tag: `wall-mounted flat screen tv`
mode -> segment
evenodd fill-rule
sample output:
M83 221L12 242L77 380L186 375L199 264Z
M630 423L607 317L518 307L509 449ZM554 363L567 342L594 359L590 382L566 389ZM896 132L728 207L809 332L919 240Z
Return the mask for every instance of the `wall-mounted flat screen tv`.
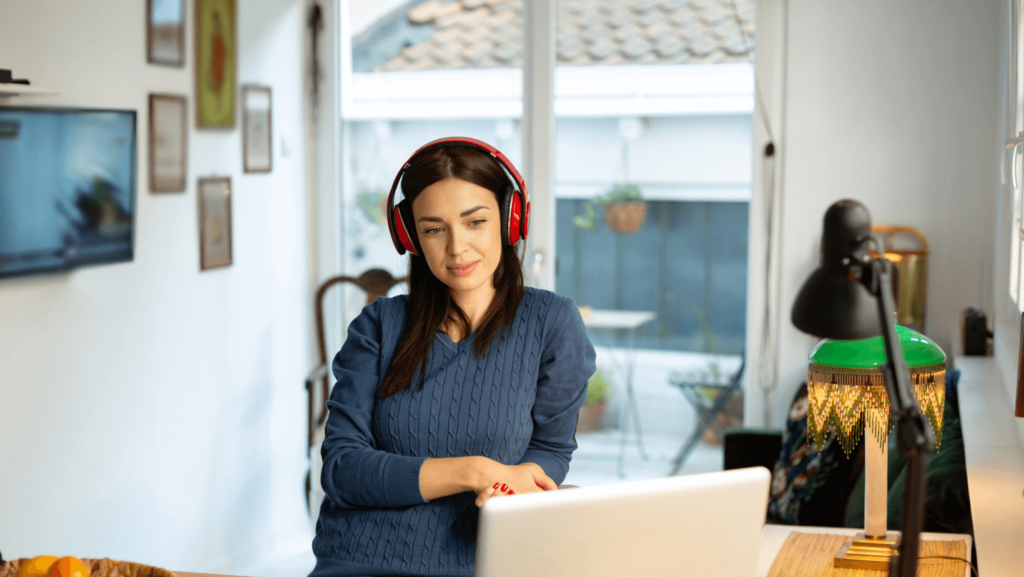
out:
M132 261L133 255L136 173L136 112L132 110L108 110L0 107L0 278L69 270L79 266Z

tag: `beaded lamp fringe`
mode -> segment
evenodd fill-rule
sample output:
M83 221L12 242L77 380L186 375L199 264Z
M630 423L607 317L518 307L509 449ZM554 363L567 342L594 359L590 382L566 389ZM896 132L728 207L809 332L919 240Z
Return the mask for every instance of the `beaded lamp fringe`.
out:
M808 373L808 433L819 452L831 431L835 432L845 453L848 457L867 427L881 443L885 443L894 426L884 375L879 369L859 369L825 366L811 363ZM927 417L935 435L937 450L941 443L945 394L945 365L933 365L908 369L921 412Z

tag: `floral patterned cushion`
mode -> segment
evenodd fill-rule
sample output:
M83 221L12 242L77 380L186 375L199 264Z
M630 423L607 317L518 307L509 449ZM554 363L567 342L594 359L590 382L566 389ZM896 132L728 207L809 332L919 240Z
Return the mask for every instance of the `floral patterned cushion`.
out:
M845 456L834 434L830 435L820 451L816 451L807 431L808 400L806 382L798 389L791 405L783 433L782 448L774 467L768 511L768 522L778 524L839 527L844 526L846 505L863 465L862 444L858 444L850 456Z

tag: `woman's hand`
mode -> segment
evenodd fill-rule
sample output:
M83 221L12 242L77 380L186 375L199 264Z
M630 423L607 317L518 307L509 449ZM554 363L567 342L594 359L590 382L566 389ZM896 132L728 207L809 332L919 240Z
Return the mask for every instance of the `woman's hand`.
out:
M558 490L557 486L551 478L546 475L541 467L534 463L526 463L512 466L504 465L488 459L483 465L484 469L480 478L487 480L485 484L476 488L477 497L476 503L479 508L491 497L552 490Z

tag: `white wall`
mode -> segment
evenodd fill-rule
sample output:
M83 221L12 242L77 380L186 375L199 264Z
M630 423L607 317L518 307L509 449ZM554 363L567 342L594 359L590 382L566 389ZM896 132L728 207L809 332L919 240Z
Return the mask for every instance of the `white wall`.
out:
M757 75L763 87L782 157L780 172L783 185L778 323L778 387L771 400L772 425L779 427L795 388L806 378L806 355L817 340L796 330L789 321L790 308L805 278L817 266L822 220L828 205L844 197L865 203L874 223L911 225L928 237L930 252L926 332L947 349L961 309L977 304L982 246L987 245L985 271L991 271L1001 142L1000 35L1005 23L1000 20L1002 2L943 0L929 3L870 0L852 3L797 0L763 0L759 6ZM755 172L748 319L748 348L757 367L764 289L763 262L753 257L765 251L763 189L760 174ZM747 423L763 423L763 396L747 394ZM764 129L757 113L755 152L764 147ZM986 283L984 308L991 310L991 285Z
M40 0L0 2L0 65L40 85L60 88L60 96L10 98L0 104L127 108L139 110L135 260L131 263L87 268L70 273L0 281L0 542L8 559L46 554L120 558L179 570L227 572L283 536L309 530L302 488L305 471L305 393L301 384L312 363L311 295L313 291L311 205L307 182L304 91L304 0L238 2L239 83L258 83L273 87L274 171L266 176L242 174L240 132L194 129L193 2L187 2L187 66L182 70L145 64L145 2L134 0ZM148 191L147 108L150 91L189 95L189 185L186 193L154 195ZM234 264L226 269L199 272L195 179L213 174L232 177Z

